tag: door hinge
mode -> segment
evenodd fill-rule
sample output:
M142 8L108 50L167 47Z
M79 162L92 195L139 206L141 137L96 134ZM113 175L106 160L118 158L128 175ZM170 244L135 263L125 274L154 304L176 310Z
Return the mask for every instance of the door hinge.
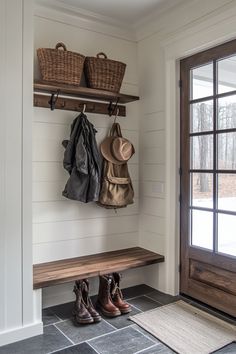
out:
M182 80L179 80L178 85L179 83L179 88L182 88Z
M180 273L182 268L180 263L178 267L178 272Z
M179 198L179 202L181 205L182 199L182 195L180 193Z
M180 166L179 171L179 175L182 176L182 168Z

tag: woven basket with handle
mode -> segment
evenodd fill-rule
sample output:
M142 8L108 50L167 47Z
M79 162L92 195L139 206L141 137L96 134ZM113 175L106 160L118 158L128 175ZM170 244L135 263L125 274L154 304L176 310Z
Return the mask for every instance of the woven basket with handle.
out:
M126 64L118 61L107 59L106 54L102 53L98 53L96 57L86 57L85 62L85 74L88 86L92 88L106 90L114 92L119 92L125 72Z
M39 61L40 69L43 80L74 85L79 85L81 80L82 75L85 56L78 53L72 52L67 50L66 46L62 43L58 43L54 49L50 48L41 48L37 49L37 53Z

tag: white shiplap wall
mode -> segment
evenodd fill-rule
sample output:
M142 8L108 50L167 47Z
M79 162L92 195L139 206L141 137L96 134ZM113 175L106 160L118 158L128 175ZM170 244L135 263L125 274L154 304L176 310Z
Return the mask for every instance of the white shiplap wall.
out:
M91 254L110 250L114 250L138 245L139 184L139 117L138 102L127 104L127 117L118 119L121 125L123 135L132 141L135 147L136 151L129 164L129 168L135 189L135 202L132 206L116 211L103 209L94 203L84 204L64 198L61 193L68 178L68 174L63 168L62 164L64 149L61 144L62 140L69 137L71 122L77 116L76 112L72 112L56 110L52 112L48 109L40 108L34 108L33 135L33 253L34 263L38 263ZM61 41L65 43L69 49L88 55L94 55L98 52L103 51L110 57L123 61L128 65L121 91L138 95L137 74L136 43L81 29L39 17L35 16L35 52L37 47L53 47L57 42ZM88 118L94 125L98 132L97 137L98 144L104 139L108 132L113 120L106 115L88 114ZM65 301L65 294L55 300L55 292L53 288L44 291L44 306L61 301ZM128 285L142 281L142 271L130 273ZM35 56L35 76L39 76L37 58ZM65 286L62 291L65 293ZM71 289L71 284L67 290Z
M236 7L234 1L224 0L193 1L189 0L181 3L176 7L163 14L155 21L151 21L137 31L138 40L138 66L141 114L140 131L140 245L164 255L166 259L164 263L145 268L145 283L158 289L173 295L179 293L179 247L180 243L179 230L179 177L178 173L179 161L180 136L179 127L179 89L178 85L179 75L179 59L213 46L235 37L235 27L233 26Z
M37 316L34 310L34 300L38 296L33 292L32 275L32 221L31 208L32 204L31 171L31 162L32 104L32 81L33 77L32 56L32 48L33 42L32 27L33 9L31 0L1 0L0 5L0 37L1 41L0 56L0 93L2 100L0 110L0 241L0 346L35 335L41 334L43 329L41 317Z
M140 89L142 118L140 121L140 184L141 188L140 195L140 246L161 254L165 254L165 125L164 102L164 60L162 48L158 48L158 40L155 44L152 38L138 42L139 73ZM145 269L145 279L148 284L163 290L165 283L163 277L163 264L157 265Z

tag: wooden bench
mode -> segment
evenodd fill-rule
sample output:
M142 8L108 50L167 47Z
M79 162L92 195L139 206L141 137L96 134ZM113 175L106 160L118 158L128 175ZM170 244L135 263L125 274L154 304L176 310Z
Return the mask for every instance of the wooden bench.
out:
M34 289L37 289L73 281L80 279L107 274L114 272L118 272L133 268L144 266L161 262L164 262L164 256L158 254L139 247L132 248L86 256L61 260L33 265L33 281Z

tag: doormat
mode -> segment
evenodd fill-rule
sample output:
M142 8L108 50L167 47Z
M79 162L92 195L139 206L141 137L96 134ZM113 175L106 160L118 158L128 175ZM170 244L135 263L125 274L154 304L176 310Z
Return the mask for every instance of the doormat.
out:
M236 340L236 329L234 325L232 325L193 306L180 300L176 302L130 317L131 320L136 323L172 349L181 354L208 354Z

